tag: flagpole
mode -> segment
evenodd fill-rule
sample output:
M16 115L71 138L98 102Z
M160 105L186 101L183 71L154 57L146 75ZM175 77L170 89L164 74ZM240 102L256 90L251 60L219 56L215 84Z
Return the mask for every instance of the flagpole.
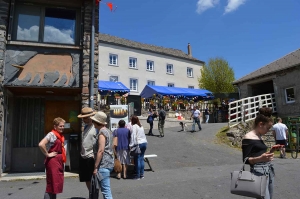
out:
M95 25L95 0L92 0L92 10L91 23L91 27L90 44L90 86L90 91L89 104L90 108L94 109L94 49L95 41L94 43Z

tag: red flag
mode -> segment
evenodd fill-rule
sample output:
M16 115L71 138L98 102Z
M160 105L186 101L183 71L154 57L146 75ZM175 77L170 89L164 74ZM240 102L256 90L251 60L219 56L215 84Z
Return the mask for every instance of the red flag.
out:
M113 10L113 4L110 2L108 2L107 5L110 9L112 12Z

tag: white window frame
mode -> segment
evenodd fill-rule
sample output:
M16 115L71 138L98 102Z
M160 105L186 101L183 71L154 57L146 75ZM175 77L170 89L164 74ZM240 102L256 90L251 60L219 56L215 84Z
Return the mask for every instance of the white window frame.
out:
M118 82L118 76L114 75L110 75L112 76L109 76L109 81L116 82ZM111 80L116 79L113 81Z
M116 66L118 66L118 55L114 54L111 54L110 52L109 57L109 65ZM111 58L111 57L115 57L115 64L114 62Z
M189 87L187 88L194 89L194 86L187 86Z
M147 61L146 66L146 70L149 71L154 71L154 61L148 60Z
M167 86L170 87L174 87L175 86L174 83L168 83Z
M131 68L136 69L137 67L137 58L131 57L129 57L129 68Z
M286 103L294 103L295 101L295 91L294 87L288 87L290 88L285 88L284 90ZM288 99L291 97L288 97L287 92L288 89L293 89L294 94L294 98Z
M148 80L147 83L147 85L155 86L155 81L151 80Z
M189 77L193 77L193 68L187 67L187 76Z
M173 69L173 64L167 64L166 66L166 70L167 74L174 74ZM170 71L169 69L170 66Z
M130 91L136 91L137 93L138 89L138 79L136 78L130 78ZM136 85L132 85L134 84L134 81Z

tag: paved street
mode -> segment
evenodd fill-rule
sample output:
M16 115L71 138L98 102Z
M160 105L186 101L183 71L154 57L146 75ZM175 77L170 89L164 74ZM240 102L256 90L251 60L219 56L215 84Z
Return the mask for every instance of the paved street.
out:
M118 180L114 178L111 179L111 186L114 199L121 199L125 198L136 199L174 199L203 199L209 198L218 199L228 199L243 198L237 196L231 195L229 191L230 181L230 172L234 170L240 169L242 160L241 151L222 145L216 144L215 139L215 135L218 130L227 124L202 124L203 131L193 133L187 132L177 132L181 129L175 127L166 129L165 137L161 138L154 136L148 137L148 147L145 154L157 154L159 157L150 159L152 166L156 172L146 171L144 179L138 181L132 180ZM300 182L299 177L299 159L282 159L276 158L274 161L276 174L274 199L284 198L291 199L298 199L300 196L299 186ZM0 199L42 199L45 188L45 180L31 180L28 181L0 182ZM65 178L64 193L58 195L57 199L82 199L88 196L87 190L84 184L78 182L78 178ZM157 130L153 130L155 134L158 134Z

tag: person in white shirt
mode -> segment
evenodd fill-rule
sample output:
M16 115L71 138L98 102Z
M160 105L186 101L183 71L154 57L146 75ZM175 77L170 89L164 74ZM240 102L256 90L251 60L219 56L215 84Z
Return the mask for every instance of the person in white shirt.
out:
M202 129L200 123L201 112L197 109L199 108L194 107L192 112L190 120L191 119L193 118L192 132L195 132L195 124L197 123L199 130L200 132Z
M282 158L286 158L286 154L285 149L287 143L288 133L288 129L286 125L282 123L282 120L279 116L277 119L277 124L273 125L272 129L273 135L276 141L276 144L284 145L285 146L280 149L280 157Z
M131 120L132 124L131 141L129 145L129 147L133 147L133 146L138 144L140 149L141 153L134 156L134 160L135 166L136 175L135 179L138 180L143 179L144 177L144 156L147 146L147 141L144 130L143 126L141 125L139 120L137 116L133 116Z

